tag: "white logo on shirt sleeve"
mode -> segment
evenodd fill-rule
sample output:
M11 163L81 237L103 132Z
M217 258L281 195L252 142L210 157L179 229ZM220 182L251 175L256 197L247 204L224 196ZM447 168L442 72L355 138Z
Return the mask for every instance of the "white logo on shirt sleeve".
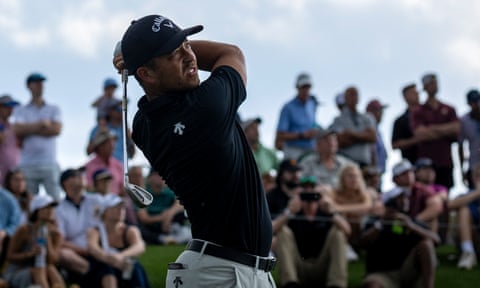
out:
M183 135L183 130L185 129L185 125L180 122L179 122L175 124L174 123L174 128L173 132L176 134L181 135Z

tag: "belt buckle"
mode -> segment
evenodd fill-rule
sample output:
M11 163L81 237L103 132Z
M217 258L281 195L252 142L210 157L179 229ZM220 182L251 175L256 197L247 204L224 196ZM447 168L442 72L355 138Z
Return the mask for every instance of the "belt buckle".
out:
M267 260L266 259L266 264L264 270L266 272L270 272L274 270L276 263L276 258L272 258Z

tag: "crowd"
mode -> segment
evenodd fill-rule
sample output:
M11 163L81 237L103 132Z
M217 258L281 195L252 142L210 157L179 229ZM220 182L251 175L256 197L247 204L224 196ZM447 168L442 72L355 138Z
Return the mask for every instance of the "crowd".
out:
M359 94L357 87L348 87L334 98L339 113L327 127L321 127L317 120L318 99L311 93L312 81L311 76L303 72L296 80L297 95L281 108L275 139L275 148L266 147L260 142L259 127L262 118L238 119L251 148L261 175L272 219L273 229L272 254L276 256L280 287L309 287L321 284L330 287L346 287L348 282L348 261L357 261L360 253L365 255L365 287L412 287L416 282L423 287L434 287L436 266L435 247L453 239L459 251L458 268L474 269L480 251L478 233L480 215L480 93L476 90L469 91L466 98L471 110L459 118L454 108L437 99L438 83L435 74L426 74L421 79L422 87L428 96L424 103L420 103L417 87L413 82L401 89L407 110L392 123L391 147L400 150L403 159L395 164L391 172L395 188L386 192L382 188L382 177L387 169L386 135L380 133L383 111L389 106L376 99L370 101L363 112L358 108ZM62 132L61 108L49 103L43 96L44 74L34 73L27 76L26 85L31 94L31 102L22 105L9 95L0 96L0 268L3 273L0 284L10 287L27 287L34 284L43 287L65 287L67 282L84 287L149 287L148 277L137 259L145 250L145 244L187 243L192 237L183 207L157 171L151 170L144 178L143 167L131 166L128 172L130 183L145 187L153 196L153 205L140 209L135 207L123 190L123 152L126 148L128 157L135 155L135 147L128 129L124 148L122 121L122 101L114 96L118 83L110 78L104 81L104 92L91 104L96 111L97 122L90 132L86 153L91 156L87 163L78 163L78 167L61 170L56 157L56 140ZM454 185L451 145L457 141L463 179L468 191L460 196L451 198L449 191ZM449 222L452 211L457 215L456 222ZM39 193L39 185L44 186L45 194Z

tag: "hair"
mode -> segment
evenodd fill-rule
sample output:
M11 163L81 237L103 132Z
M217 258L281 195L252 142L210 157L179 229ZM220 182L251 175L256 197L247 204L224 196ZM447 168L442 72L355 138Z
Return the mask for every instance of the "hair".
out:
M409 90L416 87L416 84L412 83L410 84L409 84L403 87L402 91L402 95L405 95L407 92Z
M153 58L149 60L144 64L140 66L142 66L146 67L152 70L155 70L157 66L156 66L154 58ZM134 76L137 81L142 88L144 88L143 80L141 79L135 71Z
M13 193L12 190L11 181L14 175L19 174L19 173L23 174L23 173L20 169L16 168L17 169L12 169L7 172L5 176L4 183L3 187L10 192ZM28 211L29 205L29 201L30 201L28 192L26 189L25 191L21 191L18 200L20 207L22 211Z
M354 164L346 164L341 170L339 174L339 179L338 186L336 190L336 193L338 196L343 194L344 193L346 189L344 181L344 179L347 173L351 171L355 171L359 175L358 179L359 183L359 187L358 189L354 191L356 195L357 196L363 199L363 195L362 191L365 191L366 187L365 181L364 180L362 176L362 173L358 165Z

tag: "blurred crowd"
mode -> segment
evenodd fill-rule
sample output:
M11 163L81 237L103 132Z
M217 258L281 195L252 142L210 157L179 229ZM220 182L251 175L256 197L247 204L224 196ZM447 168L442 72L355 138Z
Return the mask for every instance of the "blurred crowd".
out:
M261 117L237 118L254 155L263 183L272 219L274 234L271 253L276 257L280 287L348 287L348 261L364 260L365 270L364 287L433 287L437 266L435 247L446 244L457 247L457 267L470 270L476 267L480 250L478 230L480 214L480 92L470 90L465 97L471 111L458 117L454 108L437 98L438 80L434 73L422 75L420 88L413 82L400 89L405 103L405 112L392 123L382 123L382 117L389 104L373 98L362 111L358 106L360 90L351 85L334 97L339 112L325 128L318 124L318 101L312 93L313 82L309 74L301 73L295 81L296 95L280 109L274 147L266 147L260 140L259 126L262 122ZM122 101L114 96L119 84L111 77L104 81L102 94L93 101L92 108L96 110L96 125L91 130L86 150L89 161L61 171L58 161L56 142L62 131L61 109L44 98L43 87L47 79L41 73L32 73L25 81L32 98L29 103L21 104L9 95L0 96L0 266L2 274L0 287L65 287L72 284L81 287L149 287L148 277L137 258L145 252L146 245L184 244L192 239L187 215L174 193L156 171L140 166L123 167L124 157L133 158L136 150L129 131L123 127ZM145 208L136 208L123 190L125 167L130 183L146 188L153 196L153 204ZM382 178L387 171L387 138L393 148L400 150L402 158L392 169L394 189L383 190ZM454 184L454 169L461 169L466 192L453 198L449 193ZM380 124L392 126L392 135L383 135L378 128ZM458 152L461 167L453 167L452 152ZM421 104L418 89L426 91L427 99ZM451 145L458 142L458 151L452 151ZM46 193L39 193L41 185Z

